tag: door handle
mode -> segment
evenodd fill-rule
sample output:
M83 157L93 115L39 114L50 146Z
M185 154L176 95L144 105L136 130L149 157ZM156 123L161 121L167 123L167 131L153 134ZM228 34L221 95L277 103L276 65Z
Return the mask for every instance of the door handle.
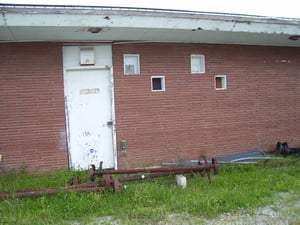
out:
M108 127L113 126L113 121L107 121L107 126L110 126Z

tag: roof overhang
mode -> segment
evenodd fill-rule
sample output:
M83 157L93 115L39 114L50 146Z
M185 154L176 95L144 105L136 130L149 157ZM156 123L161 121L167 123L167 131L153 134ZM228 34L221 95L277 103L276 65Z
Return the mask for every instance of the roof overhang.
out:
M126 8L101 7L51 6L14 5L0 4L1 17L0 18L0 42L46 41L79 42L85 41L90 42L97 42L116 41L125 42L129 41L162 42L205 43L232 44L261 45L280 46L289 46L300 47L300 19L263 17L255 16L181 11L150 9Z

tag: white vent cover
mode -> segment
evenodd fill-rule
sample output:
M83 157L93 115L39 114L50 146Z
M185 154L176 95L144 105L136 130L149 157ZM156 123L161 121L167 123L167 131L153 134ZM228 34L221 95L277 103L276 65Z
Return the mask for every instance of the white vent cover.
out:
M95 53L94 48L80 48L80 65L95 65Z

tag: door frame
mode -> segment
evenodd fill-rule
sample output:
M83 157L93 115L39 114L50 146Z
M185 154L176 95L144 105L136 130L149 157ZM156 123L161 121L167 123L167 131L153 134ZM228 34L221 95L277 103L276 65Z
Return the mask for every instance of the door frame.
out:
M115 113L115 106L114 89L113 68L114 67L106 65L104 66L99 66L77 67L65 67L64 70L64 93L65 111L66 127L68 155L68 163L69 163L68 167L70 168L71 163L70 144L70 134L69 123L70 125L69 118L69 113L67 99L67 78L66 80L67 75L66 75L68 71L76 71L97 70L109 70L109 79L111 94L111 103L112 123L113 121L112 128L112 140L114 164L114 169L118 169L117 150L116 126ZM96 167L100 165L95 165Z

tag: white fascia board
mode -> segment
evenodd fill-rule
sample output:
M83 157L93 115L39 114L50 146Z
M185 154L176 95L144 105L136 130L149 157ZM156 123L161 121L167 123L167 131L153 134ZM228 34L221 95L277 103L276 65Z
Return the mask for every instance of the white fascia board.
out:
M168 16L166 17L159 16L121 15L108 15L110 19L105 19L105 15L67 14L37 14L39 13L30 14L6 13L5 18L6 26L13 27L17 26L32 27L36 26L51 27L79 27L86 28L90 27L115 28L139 28L187 30L199 30L220 31L241 32L254 33L277 34L300 35L300 28L299 24L285 23L272 23L253 21L250 20L246 21L229 20L213 19L189 18L177 18Z
M1 28L2 26L6 26L6 19L3 15L3 13L1 17L0 15L0 24Z
M12 34L10 30L9 31L8 27L2 26L4 27L0 26L0 34L1 40L8 41L14 41L15 39L15 38Z
M0 32L1 36L0 34L2 40L10 41L14 41L15 39L15 38L12 33L8 26L7 25L6 17L2 14L2 16L0 16Z

